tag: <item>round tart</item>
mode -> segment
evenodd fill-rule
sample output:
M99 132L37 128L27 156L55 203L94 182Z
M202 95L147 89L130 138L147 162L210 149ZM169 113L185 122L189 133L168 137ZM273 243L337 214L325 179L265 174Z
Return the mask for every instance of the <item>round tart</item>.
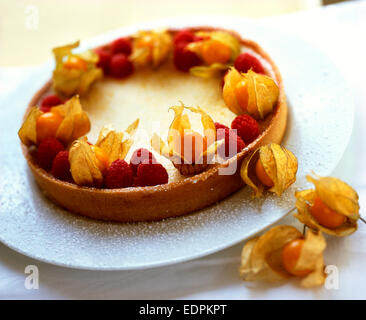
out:
M31 148L23 143L22 148L29 166L37 182L48 198L72 212L96 219L125 222L151 221L187 214L218 202L244 186L239 172L242 161L260 146L270 143L280 143L285 132L287 121L287 110L286 99L281 76L278 68L266 52L254 41L243 39L234 32L203 27L199 27L188 30L196 35L198 40L190 41L199 43L211 32L225 32L238 40L241 52L248 52L257 58L264 67L266 75L274 80L278 88L278 96L270 112L257 119L261 133L238 153L229 159L221 163L210 164L202 170L189 175L182 174L179 167L154 150L153 154L166 170L169 178L168 183L151 186L135 186L113 189L102 188L98 186L82 186L55 178L53 174L41 167L35 158ZM133 151L143 147L151 150L150 141L153 122L160 120L162 125L160 129L161 136L165 137L172 120L172 114L168 112L169 107L183 103L190 106L198 106L214 120L228 126L237 115L227 106L222 96L222 77L212 76L197 77L191 73L177 70L175 60L168 58L157 68L137 67L134 60L135 70L121 79L107 76L93 84L80 98L81 105L88 115L92 124L88 137L92 141L98 139L98 133L103 125L111 123L116 127L125 128L137 118L141 120L129 151L125 157L125 161L130 161ZM54 77L41 88L30 101L27 114L32 107L40 104L42 100L54 90ZM230 166L236 168L233 174L222 174L221 170ZM173 38L179 30L168 30L167 33ZM208 51L206 61L211 59ZM123 42L114 45L123 47ZM196 50L195 45L191 45L192 51Z

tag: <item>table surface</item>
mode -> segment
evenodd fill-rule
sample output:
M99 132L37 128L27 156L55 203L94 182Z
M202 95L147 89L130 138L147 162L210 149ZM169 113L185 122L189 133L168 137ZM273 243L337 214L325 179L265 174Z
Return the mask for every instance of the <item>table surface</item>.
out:
M325 254L325 264L337 266L339 274L339 289L327 289L323 287L311 289L301 289L294 280L276 286L242 282L239 278L238 273L242 243L222 251L200 259L171 266L147 270L115 272L82 271L63 268L42 263L23 256L0 244L0 299L137 299L365 299L366 278L362 275L366 264L366 225L360 223L359 230L354 234L346 238L328 238L328 247ZM358 192L360 197L361 215L366 204L366 152L363 141L366 131L366 127L363 122L366 118L366 92L364 88L366 45L363 40L366 29L366 1L357 1L276 17L258 20L263 24L301 38L324 51L343 74L354 94L355 112L356 116L352 136L344 155L333 174L351 184ZM0 72L0 107L3 98L17 90L17 86L34 68L1 67ZM30 290L25 288L25 268L29 265L36 265L39 270L39 289ZM280 223L299 226L291 216L283 219Z

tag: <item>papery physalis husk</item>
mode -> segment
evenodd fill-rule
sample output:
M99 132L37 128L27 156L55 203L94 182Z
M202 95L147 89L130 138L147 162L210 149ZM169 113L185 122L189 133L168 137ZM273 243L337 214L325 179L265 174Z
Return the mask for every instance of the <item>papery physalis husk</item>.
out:
M243 81L247 82L248 94L248 103L245 109L249 114L258 119L264 119L267 114L271 113L278 99L279 93L279 88L273 79L265 75L255 73L254 71L250 70L246 73L240 74L235 68L231 68L226 75L223 90L223 98L228 108L236 114L241 114L244 112L243 108L239 106L235 92L235 89L238 83Z
M292 276L285 269L282 262L282 251L285 245L296 239L301 239L303 236L297 229L291 226L277 226L272 228L264 234L249 241L244 245L241 256L241 265L239 271L240 275L244 281L253 281L276 282L286 279ZM326 245L325 241L321 233L317 234L309 231L306 235L299 257L294 270L312 270L309 274L301 280L300 284L305 287L310 287L320 285L325 281L323 255Z
M303 244L300 253L300 255L294 268L294 271L307 270L312 270L309 274L302 279L300 283L303 287L311 287L318 286L323 284L325 280L324 265L323 253L326 247L326 242L321 232L314 232L310 230L307 230Z
M226 70L231 66L227 64L216 63L214 63L208 66L196 66L189 69L190 73L195 76L203 78L211 78L221 74L221 73Z
M298 167L298 163L296 158L292 152L277 144L273 143L257 148L250 156L245 158L241 167L240 174L244 182L253 189L253 196L258 197L264 193L265 188L256 175L255 167L258 160L261 161L263 167L267 175L273 182L274 186L267 190L274 193L279 196L292 184L296 181L296 175Z
M128 152L133 142L133 137L135 133L139 123L139 119L137 119L123 132L118 132L111 126L106 126L101 129L96 145L102 149L108 157L109 161L109 164L118 159L124 159Z
M78 94L67 101L62 105L51 108L51 111L59 113L64 118L57 130L56 134L56 138L61 141L66 145L89 132L91 124L88 116L86 112L82 108Z
M69 152L70 169L73 179L77 185L82 186L91 186L98 187L102 186L103 180L103 175L99 167L99 161L97 158L90 145L88 144L86 139L81 138L74 141L71 146Z
M244 245L241 256L241 265L239 271L241 278L246 281L254 281L258 280L262 281L273 282L280 281L291 276L287 273L282 264L282 250L285 245L291 241L302 237L302 234L295 228L291 226L277 226L272 228L264 234L249 241Z
M80 54L73 54L71 50L79 46L79 41L72 44L55 48L53 50L56 62L56 67L53 73L53 88L58 94L66 98L76 94L82 95L87 92L92 84L102 78L103 74L102 69L96 67L96 63L98 62L98 55L94 52L90 50ZM64 67L64 63L71 57L76 57L82 59L85 63L86 61L87 69L78 68L68 68Z
M243 78L241 74L234 68L230 68L230 69L225 76L224 80L223 93L223 99L226 105L233 113L238 114L238 115L243 113L244 112L243 108L241 108L237 100L235 92L235 88L237 84L243 80Z
M297 212L293 215L303 223L311 228L323 231L325 233L336 236L346 236L351 234L357 230L357 221L359 218L359 210L358 195L354 189L339 179L332 177L318 177L318 179L307 175L307 180L311 182L315 185L315 190L310 189L302 191L295 192ZM332 229L320 225L315 218L311 215L310 208L313 204L316 196L318 196L325 205L341 215L346 216L346 221L339 227Z
M37 136L36 125L38 117L44 113L36 106L30 109L21 127L18 132L18 135L20 139L24 145L29 146L33 144L37 144Z
M173 165L179 170L182 175L190 175L199 173L205 170L213 158L216 152L218 144L216 140L216 132L215 125L211 117L200 108L186 107L182 104L181 106L174 106L170 108L176 113L168 131L167 145L157 134L154 134L151 143L153 149L167 158L172 161ZM177 146L176 143L184 134L185 130L190 130L191 126L188 115L183 113L185 109L200 115L203 128L203 138L207 145L207 149L202 151L202 152L197 159L188 159L176 150L183 146Z
M206 41L214 40L220 42L226 46L230 48L231 54L230 61L234 61L240 53L241 47L240 42L238 38L227 32L221 31L214 31L210 32L206 31L200 31L195 34L204 40L193 42L187 45L187 49L194 52L200 56L202 56L201 52L204 45Z
M134 36L133 45L133 50L131 58L135 65L140 66L151 65L154 69L160 65L167 60L172 49L172 38L169 32L165 30L140 31Z

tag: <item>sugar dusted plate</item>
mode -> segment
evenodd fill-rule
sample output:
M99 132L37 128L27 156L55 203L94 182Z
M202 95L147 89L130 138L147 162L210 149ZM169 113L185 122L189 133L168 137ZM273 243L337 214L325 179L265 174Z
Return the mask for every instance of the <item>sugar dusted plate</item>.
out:
M130 224L109 223L90 220L70 213L54 205L44 197L36 185L22 156L16 131L19 126L25 108L32 95L50 75L52 68L51 64L42 67L19 86L17 92L5 100L1 108L0 163L2 169L0 183L0 239L4 244L25 255L47 262L73 268L107 270L140 269L175 263L199 257L225 248L253 235L283 217L293 205L293 190L306 186L305 175L313 170L322 175L329 174L337 164L347 144L353 125L353 108L352 99L342 77L325 55L305 42L243 20L223 19L217 25L217 19L197 19L188 22L167 20L152 24L145 24L113 31L83 43L84 48L97 46L124 34L130 34L138 30L164 26L178 28L190 25L213 25L235 30L247 38L255 40L273 57L283 76L290 110L289 121L284 145L298 157L299 162L298 181L280 198L269 196L254 201L250 196L250 190L245 188L220 203L190 215L158 222Z

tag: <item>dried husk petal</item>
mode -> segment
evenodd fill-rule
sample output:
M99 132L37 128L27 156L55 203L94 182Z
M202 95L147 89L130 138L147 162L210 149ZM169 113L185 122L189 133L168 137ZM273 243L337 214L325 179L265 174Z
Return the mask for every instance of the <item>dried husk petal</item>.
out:
M103 175L98 165L98 160L90 145L87 143L86 139L81 138L74 141L71 146L69 152L70 169L74 181L77 185L82 186L92 186L97 187L103 185Z
M139 66L143 66L150 65L154 68L159 66L168 59L170 53L172 49L172 38L168 31L164 29L165 30L142 31L138 32L134 37L133 46L133 52L131 58L135 65Z
M221 75L222 72L226 70L231 66L227 64L216 63L214 63L208 66L196 66L189 69L190 73L195 76L203 78L212 78Z
M229 70L225 76L224 80L223 93L223 99L226 105L230 110L236 114L241 114L245 111L240 107L235 94L235 88L238 83L243 80L243 78L239 72L234 68L233 67L229 69Z
M325 280L324 265L323 253L326 247L326 242L321 232L315 232L308 230L305 237L298 260L294 268L295 271L306 270L313 270L309 274L302 279L300 283L303 287L311 287L318 286L323 284Z
M56 112L63 116L64 118L57 130L56 134L56 138L61 141L66 145L68 144L89 132L91 126L89 118L86 112L82 108L78 94L67 101L62 105L54 107L50 110L53 112Z
M298 165L296 157L294 156L292 152L277 144L273 143L260 147L253 152L249 157L245 158L242 164L240 172L242 178L245 183L253 189L253 196L258 197L262 195L265 189L265 188L255 174L255 166L257 161L260 160L267 175L270 177L274 184L275 185L267 190L274 193L279 196L292 184L296 181L296 176Z
M42 115L44 113L36 106L30 109L21 127L18 132L18 135L23 144L27 146L33 145L37 144L37 136L36 125L38 117Z
M128 152L133 142L133 137L139 123L139 118L127 128L125 132L118 132L111 126L105 126L101 129L96 145L102 149L108 157L109 161L109 164L118 159L124 159ZM126 135L128 137L123 140Z
M246 243L243 248L241 258L241 265L239 272L242 279L246 281L254 281L277 282L290 277L282 265L282 248L288 243L296 239L301 238L302 234L295 228L291 226L275 226L259 237L253 239Z
M53 73L53 89L61 96L67 98L76 94L83 95L87 92L92 84L102 78L103 74L102 69L96 67L96 63L98 62L98 55L94 52L90 50L80 54L73 54L71 50L79 46L79 41L75 42L75 43L55 48L53 50L56 62L56 67ZM83 59L87 64L87 70L77 69L69 69L64 67L64 63L66 59L74 56Z
M316 219L312 216L309 210L310 206L314 203L314 200L317 195L316 191L312 189L295 192L297 212L294 215L299 221L311 228L315 230L319 230L327 234L340 237L347 236L351 234L357 230L357 220L353 220L347 217L347 220L340 226L334 229L330 229L323 226L318 223Z

